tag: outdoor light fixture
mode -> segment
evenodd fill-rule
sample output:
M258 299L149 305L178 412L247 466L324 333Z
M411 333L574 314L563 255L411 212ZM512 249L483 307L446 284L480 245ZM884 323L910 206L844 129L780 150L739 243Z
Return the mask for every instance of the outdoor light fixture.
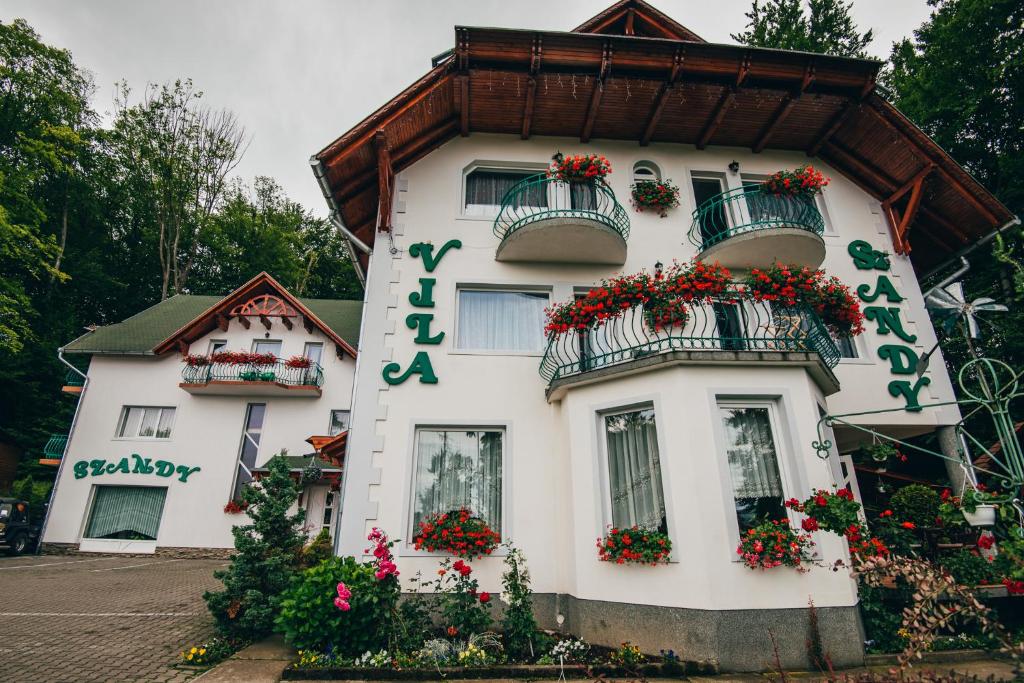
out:
M738 161L733 160L728 166L729 171L734 174L738 173L740 166Z

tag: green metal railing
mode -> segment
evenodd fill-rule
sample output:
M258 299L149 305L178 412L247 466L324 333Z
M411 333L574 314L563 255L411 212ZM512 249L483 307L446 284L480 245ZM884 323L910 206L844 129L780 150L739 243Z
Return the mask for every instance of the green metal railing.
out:
M69 369L64 380L64 386L84 386L84 378L78 373Z
M68 439L67 435L52 434L43 449L43 453L46 458L53 459L58 459L62 458L67 445Z
M768 302L741 301L727 295L710 301L688 303L688 317L683 325L656 329L650 324L642 309L634 308L594 329L583 331L571 331L550 337L540 367L540 374L549 382L565 377L641 359L648 356L674 351L719 351L806 352L818 354L828 368L834 368L840 359L839 350L817 315L807 307L773 305Z
M185 364L182 371L182 381L187 384L206 384L212 381L261 382L280 384L290 386L323 386L323 370L319 364L313 362L309 368L289 367L284 360L279 360L274 363L265 365L219 363L197 366Z
M568 182L540 174L525 179L515 185L504 195L499 213L494 223L493 233L503 240L521 228L547 219L584 219L597 222L615 231L627 240L630 226L627 211L618 203L612 189L600 179L580 182Z
M689 233L691 242L703 250L734 236L760 230L784 228L802 229L820 236L824 231L824 220L812 196L785 196L768 193L759 185L739 188L717 195L703 202L692 214L693 221Z

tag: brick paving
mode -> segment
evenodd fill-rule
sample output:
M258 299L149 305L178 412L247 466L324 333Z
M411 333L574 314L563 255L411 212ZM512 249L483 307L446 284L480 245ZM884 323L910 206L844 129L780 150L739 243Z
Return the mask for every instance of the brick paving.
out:
M207 560L78 555L0 558L0 680L6 683L119 682L179 682L195 677L195 672L173 668L183 646L211 638L214 628L201 597L203 591L221 585L212 576L214 569L227 565L224 560Z

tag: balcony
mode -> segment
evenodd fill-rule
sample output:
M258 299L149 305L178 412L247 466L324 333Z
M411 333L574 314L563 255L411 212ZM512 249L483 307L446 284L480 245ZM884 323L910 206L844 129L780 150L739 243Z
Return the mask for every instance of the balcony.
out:
M700 250L698 258L706 262L717 262L731 269L744 270L754 267L763 268L778 262L818 268L824 260L825 246L821 236L824 231L824 220L812 197L783 196L764 191L761 186L747 186L720 194L704 202L694 211L690 239Z
M79 395L82 393L84 386L84 378L78 373L69 369L66 375L62 388L62 392L74 395Z
M281 359L273 363L260 365L244 363L211 363L204 365L184 365L180 387L192 394L245 396L320 397L323 380L323 370L319 364L313 363L308 367L292 367Z
M603 181L567 182L541 174L521 180L505 194L493 231L501 240L496 253L496 260L508 262L550 262L622 265L626 258L626 242L629 232L629 215L617 201L613 192Z
M709 302L695 302L688 305L688 317L684 325L655 329L646 318L643 309L634 308L590 331L564 333L550 338L540 366L540 374L549 384L548 399L559 399L570 385L591 383L616 376L682 364L798 365L806 367L826 395L839 390L838 382L831 371L841 358L838 349L818 316L808 308L773 305L767 302L738 301L725 296Z
M39 459L39 464L56 466L60 463L67 445L68 439L68 435L52 434L43 448L43 457Z

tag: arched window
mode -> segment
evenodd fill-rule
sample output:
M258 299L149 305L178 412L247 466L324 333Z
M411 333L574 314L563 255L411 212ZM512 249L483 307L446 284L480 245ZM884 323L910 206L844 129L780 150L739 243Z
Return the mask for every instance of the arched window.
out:
M639 161L634 164L633 171L633 182L650 180L653 181L661 181L661 175L660 170L657 165L649 161Z

